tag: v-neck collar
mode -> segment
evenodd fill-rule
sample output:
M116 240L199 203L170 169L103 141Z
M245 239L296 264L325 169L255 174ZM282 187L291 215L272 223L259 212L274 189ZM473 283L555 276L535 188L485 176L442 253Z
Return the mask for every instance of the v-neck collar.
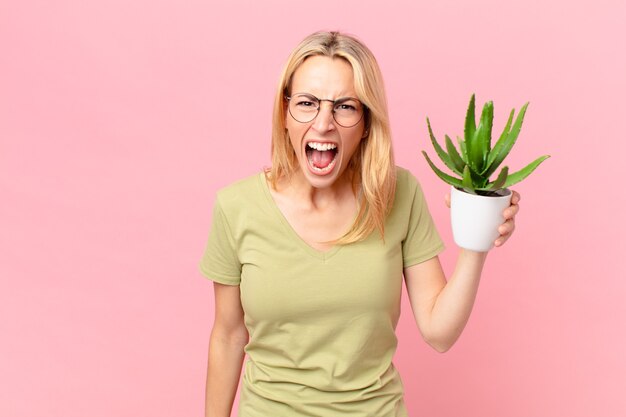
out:
M316 258L326 261L332 257L345 246L336 244L326 251L321 251L311 246L305 241L302 238L294 229L288 221L278 206L271 193L266 179L265 172L261 172L259 175L259 182L265 196L269 205L277 218L283 226L287 233L305 252Z

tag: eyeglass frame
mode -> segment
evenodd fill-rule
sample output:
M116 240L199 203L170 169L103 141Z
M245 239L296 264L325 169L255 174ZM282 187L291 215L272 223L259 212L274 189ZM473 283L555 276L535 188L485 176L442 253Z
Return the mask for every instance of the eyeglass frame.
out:
M316 100L319 104L315 116L311 120L304 122L300 121L292 114L291 109L289 103L294 96L289 96L285 94L284 97L288 102L287 109L291 117L297 122L303 124L310 123L316 119L319 114L321 107L321 103L326 100L332 104L332 112L333 120L340 126L346 128L351 128L359 124L361 120L363 120L365 114L368 110L367 106L358 99L354 97L341 97L337 99L333 100L327 99L321 99L309 93L295 93L298 95L308 96ZM352 125L348 126L344 126L336 119L335 114L335 107L336 103L342 104L340 103L347 100L353 100L359 103L362 109L361 116L357 122Z

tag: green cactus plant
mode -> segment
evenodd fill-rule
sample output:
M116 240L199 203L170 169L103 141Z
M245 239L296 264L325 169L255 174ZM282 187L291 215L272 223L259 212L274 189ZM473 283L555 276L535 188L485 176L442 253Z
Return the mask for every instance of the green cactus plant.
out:
M528 104L524 104L512 125L515 109L511 110L506 126L495 145L491 148L491 136L493 123L494 107L491 101L484 104L478 126L476 128L475 111L475 95L472 94L465 120L464 139L457 137L460 153L449 137L445 134L445 151L439 144L434 136L428 117L427 122L429 134L434 148L438 156L449 169L461 178L458 178L447 174L435 166L425 151L422 152L426 160L437 176L447 183L457 188L472 194L483 195L499 195L497 191L506 188L523 180L535 170L549 155L541 156L522 169L510 175L508 166L504 166L493 181L489 180L510 152L519 135Z

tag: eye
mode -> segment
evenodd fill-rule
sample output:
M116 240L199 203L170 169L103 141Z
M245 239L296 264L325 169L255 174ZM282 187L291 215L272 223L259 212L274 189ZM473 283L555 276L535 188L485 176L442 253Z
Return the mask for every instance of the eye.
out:
M315 110L320 107L317 98L307 94L298 94L293 97L292 101L292 105L296 108L303 110Z
M357 103L353 100L347 99L349 100L342 101L338 103L336 103L335 107L335 111L344 113L357 112L359 107L358 107Z
M339 110L348 110L352 111L356 110L356 107L350 104L344 103L337 105L336 109Z

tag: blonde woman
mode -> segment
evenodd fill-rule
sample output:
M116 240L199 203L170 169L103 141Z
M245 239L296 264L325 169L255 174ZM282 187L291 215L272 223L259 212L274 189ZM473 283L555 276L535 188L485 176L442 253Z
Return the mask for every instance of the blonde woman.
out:
M416 179L406 170L394 165L385 95L380 70L370 50L354 37L334 32L318 32L304 39L289 57L278 87L274 108L271 168L218 191L208 243L199 267L204 275L214 281L215 319L210 338L206 395L206 417L230 417L244 359L247 352L239 406L239 417L342 416L406 417L401 378L392 361L397 345L395 330L399 317L403 275L416 323L425 341L440 353L453 346L466 324L474 302L486 254L461 249L453 275L447 281L437 255L444 249ZM501 246L512 234L520 196L516 192L508 209L495 246Z

